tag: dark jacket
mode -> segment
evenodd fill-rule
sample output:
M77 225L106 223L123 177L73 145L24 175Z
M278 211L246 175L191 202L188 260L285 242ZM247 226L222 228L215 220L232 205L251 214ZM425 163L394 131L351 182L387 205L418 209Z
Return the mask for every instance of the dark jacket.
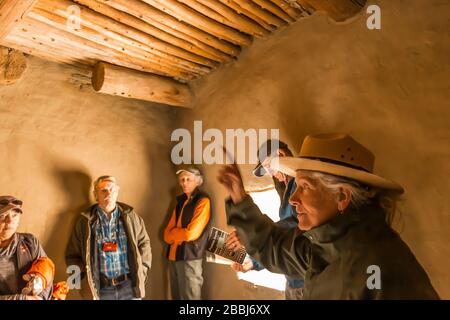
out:
M82 213L75 226L70 239L66 252L66 262L67 266L76 265L81 269L84 285L82 284L81 292L84 298L88 298L99 299L100 279L100 275L98 263L99 259L95 236L95 232L99 219L97 212L97 203ZM145 298L145 285L147 278L147 274L151 267L152 257L150 239L147 233L143 219L137 215L132 207L123 203L117 202L121 213L120 218L124 225L127 234L128 244L127 251L131 277L135 298Z
M277 191L280 197L279 220L275 224L280 227L288 229L298 229L298 221L296 212L294 207L289 203L289 199L296 189L295 179L291 178L287 184L281 182L280 183L278 179L274 178L273 179ZM297 279L287 276L286 277L287 282L290 288L304 288L304 283L303 279ZM251 257L253 265L253 270L259 271L264 269L264 266L258 261L252 257Z
M426 273L408 247L394 231L386 224L384 215L381 209L373 205L367 206L360 210L350 209L326 223L307 232L279 228L266 216L261 214L257 206L248 197L236 206L229 199L226 203L226 210L229 224L234 225L248 252L264 264L268 270L294 277L305 277L304 299L439 299ZM380 268L381 288L368 289L372 283L373 266Z
M24 288L27 283L22 277L30 269L33 262L39 258L46 257L45 253L37 238L31 234L27 233L16 233L12 242L11 245L15 246L10 254L14 255L17 262L15 271L18 277L19 287ZM22 300L26 297L19 292L0 292L0 300ZM53 283L51 281L39 296L46 300L51 299Z
M203 258L206 249L211 212L211 208L209 196L205 193L197 188L192 194L190 199L186 204L187 197L184 193L177 197L177 203L171 218L165 230L164 235L165 240L168 244L167 254L167 258L171 260L170 255L171 248L176 250L175 257L175 261L183 261L194 260ZM181 214L181 226L178 226L179 220Z

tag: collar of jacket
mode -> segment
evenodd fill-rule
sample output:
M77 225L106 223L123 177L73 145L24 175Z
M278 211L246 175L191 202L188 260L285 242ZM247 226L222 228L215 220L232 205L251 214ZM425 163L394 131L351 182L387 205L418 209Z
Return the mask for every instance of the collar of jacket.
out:
M98 218L98 216L96 213L96 208L98 207L98 203L95 204L91 206L83 212L80 214L84 216L90 221L94 220ZM117 206L118 206L121 213L125 216L129 214L129 213L133 211L133 207L130 206L124 203L118 202L117 201Z
M17 245L19 241L19 237L17 231L12 237L12 239L8 246L3 248L0 248L0 257L9 257L15 254Z
M190 201L192 201L201 194L200 189L197 187L193 192L191 195ZM184 192L183 194L182 194L178 196L177 197L178 202L184 203L185 200L186 202L187 196Z
M375 223L375 220L384 220L384 216L381 211L381 210L372 205L367 205L362 207L358 211L354 206L350 206L343 214L339 214L328 222L320 226L303 233L303 236L307 237L313 244L322 244L334 242L347 233L350 227L360 223Z

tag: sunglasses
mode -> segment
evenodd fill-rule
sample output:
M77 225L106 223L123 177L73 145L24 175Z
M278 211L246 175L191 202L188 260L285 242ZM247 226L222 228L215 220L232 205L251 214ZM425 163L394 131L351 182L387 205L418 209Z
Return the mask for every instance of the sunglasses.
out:
M0 201L0 207L2 207L6 206L10 204L12 204L16 206L22 206L23 204L24 203L20 200L16 199L3 199L1 200Z

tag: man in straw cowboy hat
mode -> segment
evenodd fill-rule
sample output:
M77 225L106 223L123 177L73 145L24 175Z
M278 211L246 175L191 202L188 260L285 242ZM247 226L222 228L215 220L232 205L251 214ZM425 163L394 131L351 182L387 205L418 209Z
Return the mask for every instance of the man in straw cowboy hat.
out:
M228 190L230 197L226 202L227 222L235 227L248 252L266 266L269 271L305 278L304 299L439 299L426 273L411 251L389 224L395 211L396 200L404 190L399 184L373 174L374 156L371 152L348 135L342 134L309 135L304 139L299 156L278 158L276 169L295 178L297 188L289 200L295 206L299 222L297 230L284 230L279 228L267 217L263 215L245 192L237 165L226 166L220 171L218 179Z

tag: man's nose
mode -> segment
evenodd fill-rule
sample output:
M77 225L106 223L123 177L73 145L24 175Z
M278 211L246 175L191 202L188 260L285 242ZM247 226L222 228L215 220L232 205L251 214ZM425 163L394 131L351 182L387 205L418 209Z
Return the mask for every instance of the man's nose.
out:
M295 197L295 192L289 199L289 203L294 206L298 204L299 203Z

